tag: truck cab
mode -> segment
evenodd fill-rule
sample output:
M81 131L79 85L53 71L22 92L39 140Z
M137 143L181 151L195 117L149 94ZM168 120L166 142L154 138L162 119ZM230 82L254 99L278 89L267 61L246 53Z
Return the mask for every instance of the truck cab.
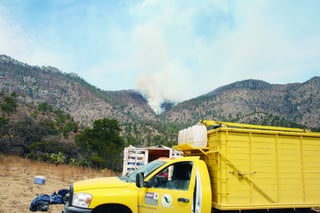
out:
M65 213L83 212L87 213L91 212L95 213L106 212L135 213L164 212L168 213L173 212L211 212L211 194L210 180L206 164L198 157L184 157L175 159L158 159L125 176L104 178L99 178L81 181L75 183L71 185L69 202L65 207L63 211Z

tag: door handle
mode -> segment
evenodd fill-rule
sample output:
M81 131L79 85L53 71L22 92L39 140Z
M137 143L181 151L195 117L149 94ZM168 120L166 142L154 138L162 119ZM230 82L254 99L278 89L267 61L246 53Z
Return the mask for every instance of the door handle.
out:
M189 199L185 198L178 198L178 202L189 203Z

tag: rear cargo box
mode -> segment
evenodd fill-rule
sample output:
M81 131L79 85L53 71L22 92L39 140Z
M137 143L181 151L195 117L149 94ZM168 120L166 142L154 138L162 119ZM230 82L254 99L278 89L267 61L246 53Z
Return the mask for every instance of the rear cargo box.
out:
M296 129L267 127L248 125L239 125L234 127L225 125L222 125L208 131L208 143L207 148L199 149L198 153L202 153L207 163L211 179L213 207L222 210L268 209L281 208L299 208L320 207L320 133L305 132L304 130ZM196 154L195 150L190 150L189 154Z

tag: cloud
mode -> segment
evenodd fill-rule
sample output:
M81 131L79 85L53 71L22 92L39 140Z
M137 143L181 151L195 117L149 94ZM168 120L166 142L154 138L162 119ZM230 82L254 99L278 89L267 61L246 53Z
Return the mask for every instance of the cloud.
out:
M67 62L59 53L54 51L55 44L51 42L45 38L41 37L41 34L33 31L20 24L5 8L0 6L0 53L8 55L31 65L46 66L55 66L61 69L61 68L68 67Z
M1 52L6 53L9 55L14 55L19 54L20 51L21 53L21 49L25 49L28 45L28 40L21 38L21 35L25 33L21 27L16 23L12 21L9 15L4 8L0 6L0 15L1 13L0 22L0 36Z
M315 75L319 75L320 63L318 59L320 54L320 18L318 14L319 5L318 1L258 1L227 1L209 0L197 1L146 0L142 1L127 1L118 3L106 1L91 3L73 1L66 3L53 3L40 7L43 11L29 12L24 11L22 16L16 6L10 9L0 5L0 52L31 64L55 66L65 72L74 72L99 88L107 90L136 89L141 90L148 98L155 110L159 110L160 103L166 99L180 102L206 93L226 84L245 79L259 79L274 83L286 83L307 80ZM30 4L27 8L33 8Z
M274 10L281 5L272 3L266 4L257 4L249 5L253 8L248 12L243 4L236 6L237 10L236 18L238 25L236 29L230 34L224 36L225 39L221 41L226 57L221 59L225 62L225 71L231 74L239 73L240 75L234 75L233 81L237 79L246 78L256 78L277 83L286 83L298 80L303 80L297 76L305 76L305 73L315 69L319 69L319 64L311 68L309 63L317 61L317 56L320 50L319 41L316 37L320 35L316 27L319 23L308 20L303 21L307 25L311 24L308 33L302 33L306 30L305 26L300 25L300 29L293 21L305 18L303 16L299 17L297 13L287 14L283 10L276 12Z

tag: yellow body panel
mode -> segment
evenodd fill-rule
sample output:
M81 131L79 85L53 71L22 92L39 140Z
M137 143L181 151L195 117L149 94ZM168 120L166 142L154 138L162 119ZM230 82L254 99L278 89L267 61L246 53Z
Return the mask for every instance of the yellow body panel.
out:
M128 199L128 197L133 198L137 196L137 188L135 183L130 183L122 181L117 177L107 177L105 178L101 178L89 179L80 181L73 183L74 193L83 192L90 193L88 194L94 195L91 203L89 208L93 209L101 205L106 204L119 204L123 205L127 207L137 213L137 203L136 199Z
M211 122L202 122L208 125L222 124L208 131L208 147L201 149L195 149L184 147L185 155L202 155L207 164L211 179L212 197L212 207L222 210L268 209L279 208L299 208L320 207L320 133L307 132L301 129L286 128L236 124L236 125Z

